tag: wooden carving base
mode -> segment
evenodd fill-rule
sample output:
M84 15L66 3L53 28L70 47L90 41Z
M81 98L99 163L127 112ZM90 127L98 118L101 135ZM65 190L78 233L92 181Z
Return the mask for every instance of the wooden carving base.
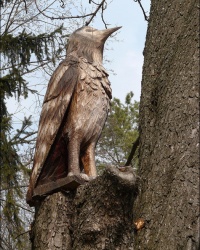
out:
M48 195L54 193L58 191L74 190L75 189L80 185L81 185L88 181L86 180L82 177L80 176L75 175L71 176L68 176L64 178L41 185L37 186L34 190L32 198L32 200L26 202L31 206L34 206L37 200L41 200L42 199Z

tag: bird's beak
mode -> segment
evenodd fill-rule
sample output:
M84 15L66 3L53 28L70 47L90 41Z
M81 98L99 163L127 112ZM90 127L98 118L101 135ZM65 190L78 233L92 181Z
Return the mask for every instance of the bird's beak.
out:
M102 30L99 31L100 38L104 43L108 37L113 33L123 27L121 26L119 27L112 28L108 29Z

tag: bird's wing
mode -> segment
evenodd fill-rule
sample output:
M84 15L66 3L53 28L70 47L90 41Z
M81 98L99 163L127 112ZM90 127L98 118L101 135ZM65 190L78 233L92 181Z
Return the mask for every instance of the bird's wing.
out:
M45 96L41 114L39 124L35 153L33 167L27 197L32 194L34 188L37 180L50 150L53 143L55 139L66 112L72 96L75 87L77 83L78 74L77 73L77 66L78 62L76 61L64 60L58 67L52 76L48 85L47 91Z

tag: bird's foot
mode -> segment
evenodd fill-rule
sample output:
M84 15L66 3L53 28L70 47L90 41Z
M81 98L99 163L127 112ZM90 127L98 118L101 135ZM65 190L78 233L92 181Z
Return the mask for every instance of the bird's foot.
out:
M91 180L90 179L88 175L83 173L80 173L80 177L87 181Z
M68 174L68 176L76 176L81 178L85 180L85 181L89 181L91 179L87 174L81 173L77 173L70 171Z
M68 176L79 176L80 174L81 173L77 173L70 171L68 174Z

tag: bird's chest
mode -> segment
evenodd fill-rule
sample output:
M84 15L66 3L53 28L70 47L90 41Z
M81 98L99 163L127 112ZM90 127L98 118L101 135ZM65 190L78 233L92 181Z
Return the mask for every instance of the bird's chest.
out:
M98 65L94 65L89 63L85 61L82 61L79 66L79 72L78 83L76 87L73 99L74 105L76 105L78 110L79 109L90 114L91 109L93 109L97 111L102 111L108 112L110 100L111 98L111 92L110 83L108 79L108 74L105 72L103 67Z
M96 135L98 137L105 123L110 106L111 91L110 84L108 80L107 76L102 70L98 69L91 65L83 65L83 67L80 67L79 76L77 84L74 92L70 106L67 124L67 132L71 131L80 133L91 137Z
M100 120L106 116L109 110L110 106L110 98L109 98L103 85L107 84L106 81L108 81L105 76L99 77L92 77L88 74L87 77L83 79L81 79L81 75L76 87L73 98L72 103L73 109L75 109L75 113L80 117L77 119L81 119L83 115L85 120L86 119L91 119L92 116L94 116ZM99 72L92 71L94 75Z

